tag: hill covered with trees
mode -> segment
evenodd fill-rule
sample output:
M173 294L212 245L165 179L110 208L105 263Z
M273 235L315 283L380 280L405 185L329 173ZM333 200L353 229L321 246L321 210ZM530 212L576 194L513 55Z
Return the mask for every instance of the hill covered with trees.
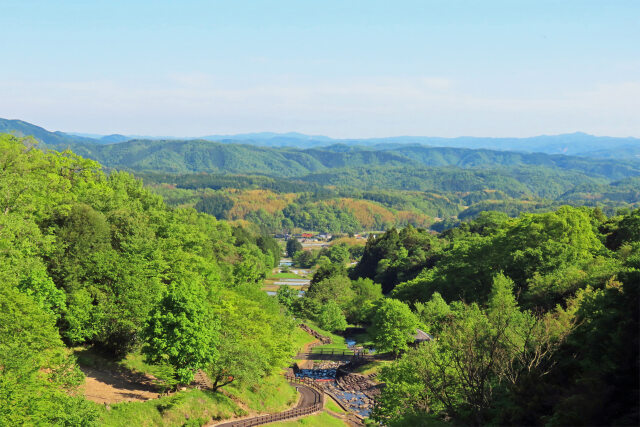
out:
M0 138L0 388L0 425L83 425L102 424L107 414L104 407L85 400L77 390L84 377L77 367L71 348L90 347L116 361L138 351L161 373L159 380L168 388L190 383L198 369L208 373L216 388L231 383L241 387L255 386L287 365L295 349L297 327L293 319L284 315L275 301L259 289L267 271L279 262L280 251L267 236L256 236L192 209L168 209L160 197L143 188L141 182L127 173L104 174L98 164L69 152L60 153L39 151L30 141L3 134ZM207 395L206 402L221 400L215 395ZM249 348L253 357L244 357Z
M237 144L229 144L200 140L133 140L114 144L103 145L82 143L65 144L61 143L47 144L52 148L58 149L71 148L75 153L98 161L108 167L141 171L161 171L178 173L193 172L261 174L284 177L294 177L332 169L379 166L430 167L446 166L464 168L492 168L508 166L533 166L575 171L611 179L617 179L640 175L640 160L591 159L571 156L478 149L431 147L416 145L400 145L381 148L338 145L314 149L276 148Z
M338 145L349 146L373 147L377 149L403 145L419 145L423 146L512 151L527 153L561 154L594 158L638 159L640 155L640 139L631 137L612 137L591 135L580 132L556 135L544 135L520 138L464 137L449 138L421 136L407 136L368 138L337 139L319 135L307 135L295 132L284 133L259 132L255 133L228 135L210 135L199 138L174 138L194 140L198 139L229 144L240 144L270 147L291 147L300 149L321 148ZM18 136L33 135L41 142L54 144L83 142L92 143L114 143L137 139L163 139L156 137L135 137L116 134L110 135L87 135L59 132L51 132L39 126L20 120L9 120L0 118L0 131L8 133L17 133Z
M515 216L521 212L542 212L567 204L597 206L608 214L614 214L618 208L634 208L640 203L638 177L633 177L611 182L602 177L594 177L578 172L528 166L495 169L427 168L382 167L346 168L294 178L269 177L260 175L138 173L152 190L163 196L167 203L177 206L191 206L222 219L251 221L267 232L277 233L294 228L335 233L353 233L365 230L384 230L390 227L410 225L442 230L462 220L468 220L487 210L499 211Z
M304 298L294 299L279 290L278 299L298 316L311 318L330 330L343 330L348 323L365 326L373 348L399 356L373 369L379 371L378 379L385 384L373 410L373 419L389 426L431 425L445 422L455 425L636 425L640 419L639 329L640 325L640 210L623 212L608 218L597 209L564 207L553 211L510 218L501 213L485 212L473 221L437 235L411 226L370 237L357 264L349 269L340 261L321 261ZM414 344L415 328L421 328L428 341Z
M387 355L370 366L385 384L376 400L371 419L391 426L422 425L444 422L467 425L505 424L514 425L638 425L639 360L640 208L630 209L637 200L637 176L616 181L579 172L518 166L508 170L520 178L496 177L473 168L424 175L430 188L402 189L378 167L369 168L370 175L343 168L337 177L289 179L256 175L146 173L149 188L128 172L104 172L99 164L70 152L40 150L30 139L2 134L0 142L0 424L119 425L151 419L157 424L183 425L186 414L201 414L189 422L195 425L247 412L237 402L254 411L276 396L272 408L284 408L296 398L279 374L305 340L297 323L303 318L334 333L351 325L362 327L368 343ZM76 357L95 351L111 363L129 363L154 374L158 386L174 391L190 383L199 370L211 380L211 391L186 390L141 404L121 403L108 408L85 399ZM286 247L296 262L313 271L304 296L283 285L272 298L261 288L285 249L264 232L287 224L300 227L354 230L367 226L386 228L384 232L372 233L363 248L346 239L311 253L292 241ZM422 227L430 222L429 209L452 212L466 221L449 223L440 233ZM581 205L596 192L612 204L606 207L558 206L565 199ZM421 344L413 343L417 328L430 338ZM233 220L254 221L259 227L243 227ZM485 211L502 202L505 212ZM456 173L470 174L456 185ZM401 170L385 169L401 180Z

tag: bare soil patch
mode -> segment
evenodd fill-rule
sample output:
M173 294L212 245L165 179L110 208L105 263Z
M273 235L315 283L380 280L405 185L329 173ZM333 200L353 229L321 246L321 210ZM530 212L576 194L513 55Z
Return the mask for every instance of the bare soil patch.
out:
M129 401L144 401L157 398L160 396L153 383L154 377L120 369L116 370L111 370L107 369L103 370L81 366L80 368L86 376L83 388L85 395L87 399L99 403L104 403L108 404Z

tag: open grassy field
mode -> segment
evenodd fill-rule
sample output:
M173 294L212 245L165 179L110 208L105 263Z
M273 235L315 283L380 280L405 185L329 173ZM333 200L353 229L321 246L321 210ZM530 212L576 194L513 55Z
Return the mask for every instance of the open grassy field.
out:
M294 387L290 386L282 374L276 373L270 377L262 379L260 384L253 385L241 384L230 384L224 388L225 392L232 395L244 403L249 410L257 412L266 412L270 413L277 412L288 409L297 402L298 395Z

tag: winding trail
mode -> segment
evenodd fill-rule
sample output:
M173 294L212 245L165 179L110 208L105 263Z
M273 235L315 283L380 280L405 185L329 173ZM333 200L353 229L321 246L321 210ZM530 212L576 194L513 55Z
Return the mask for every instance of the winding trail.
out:
M296 388L296 390L300 393L301 397L296 407L279 413L257 416L225 422L220 424L216 424L216 427L239 427L259 425L277 421L284 420L310 414L318 411L323 408L323 396L317 389L295 382L288 383Z

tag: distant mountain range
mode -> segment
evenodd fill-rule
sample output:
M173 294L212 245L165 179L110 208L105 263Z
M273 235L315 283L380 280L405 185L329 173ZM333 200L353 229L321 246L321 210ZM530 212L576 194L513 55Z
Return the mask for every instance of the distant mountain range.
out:
M30 123L19 120L0 119L0 132L10 132L22 135L31 135L45 144L59 146L66 143L71 144L79 143L110 144L125 142L131 140L200 140L213 141L225 144L245 144L268 147L318 148L340 144L346 146L371 147L377 150L390 148L400 145L418 145L434 147L450 147L553 154L561 154L597 158L640 159L640 138L627 138L595 136L579 132L570 134L516 138L466 137L449 138L414 136L403 136L380 138L348 139L336 139L319 135L307 135L294 132L281 134L269 132L228 135L210 135L199 138L178 138L123 135L119 134L105 135L52 132Z

